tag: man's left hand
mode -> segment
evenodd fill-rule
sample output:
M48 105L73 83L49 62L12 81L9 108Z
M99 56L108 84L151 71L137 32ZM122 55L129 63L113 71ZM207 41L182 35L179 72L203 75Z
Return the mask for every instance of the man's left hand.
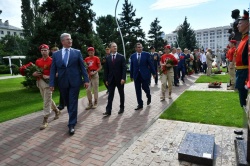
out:
M125 82L126 81L122 79L121 81L121 85L123 85Z
M87 81L85 84L84 82L84 87L87 89L89 87L89 83Z
M153 75L154 78L156 78L156 75Z

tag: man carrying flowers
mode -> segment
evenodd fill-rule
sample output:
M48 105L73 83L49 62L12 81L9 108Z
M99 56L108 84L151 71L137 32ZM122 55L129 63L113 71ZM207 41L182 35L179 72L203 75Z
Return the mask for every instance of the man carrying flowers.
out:
M174 65L177 65L178 61L177 60L174 56L174 55L170 53L170 49L171 47L170 45L166 45L164 48L165 55L164 53L162 56L160 62L162 72L161 77L162 81L161 92L162 94L160 99L163 101L164 100L165 100L166 85L168 81L169 95L169 99L171 99L172 85L174 73L173 68Z
M89 103L86 109L86 110L93 109L97 108L98 102L98 95L99 81L99 77L98 73L101 69L102 68L101 63L99 57L95 56L95 51L94 47L89 47L87 50L89 56L86 58L85 58L84 62L87 64L88 68L88 73L89 79L90 81L89 86L87 89L87 95ZM91 92L93 89L94 97L94 105L92 102L92 96Z
M44 105L43 104L44 117L42 125L40 126L40 130L41 130L45 129L48 125L48 118L51 112L51 108L55 113L55 115L54 120L58 119L60 114L60 112L52 99L52 91L50 91L49 84L48 85L50 73L50 68L52 63L52 59L53 58L49 57L49 46L45 44L42 44L39 48L40 51L42 55L42 58L37 59L35 64L39 69L39 71L35 71L33 74L33 76L37 78L37 86L39 89L42 96Z

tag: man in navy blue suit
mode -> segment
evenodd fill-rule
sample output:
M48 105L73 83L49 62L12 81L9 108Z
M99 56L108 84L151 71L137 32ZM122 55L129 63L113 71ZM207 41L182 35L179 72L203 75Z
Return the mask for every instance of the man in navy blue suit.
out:
M60 38L63 48L57 52L53 53L53 57L52 64L50 72L50 87L51 91L54 91L56 73L58 73L58 86L67 106L69 117L68 128L69 126L69 134L72 135L74 134L75 130L74 128L77 122L78 106L78 100L80 88L82 84L86 89L89 85L88 75L84 66L82 55L80 51L71 47L72 43L71 35L67 33L63 33ZM84 82L82 79L83 76Z
M108 85L108 93L109 91L108 99L108 103L106 107L106 112L102 114L105 116L110 116L111 114L113 98L114 98L115 87L117 87L120 97L120 109L118 113L118 114L122 114L124 111L124 103L125 99L124 94L124 84L126 80L126 64L125 57L117 52L117 44L113 42L112 41L109 45L110 50L111 54L106 58L105 71L106 71L105 74L106 85Z
M142 51L143 47L141 43L137 43L135 46L136 53L135 51L135 53L131 55L130 73L130 77L132 81L134 80L135 87L138 105L136 109L135 107L135 110L139 110L143 108L142 91L141 89L143 89L146 94L147 98L147 104L148 106L151 102L151 97L149 85L151 77L151 72L154 77L156 76L156 73L151 59L150 58L150 54L147 52Z

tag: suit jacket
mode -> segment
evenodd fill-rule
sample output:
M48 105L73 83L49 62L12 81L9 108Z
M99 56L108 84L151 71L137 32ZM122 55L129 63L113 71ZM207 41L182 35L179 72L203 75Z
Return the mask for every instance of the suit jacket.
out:
M114 80L116 83L120 83L121 81L121 79L126 80L126 64L125 57L122 55L118 53L116 55L115 61L113 64L112 60L112 56L108 56L106 59L105 70L105 80L107 80L109 84Z
M70 51L68 62L67 66L65 66L62 58L62 50L56 51L58 52L53 53L53 58L51 67L50 72L50 86L53 87L55 86L55 80L56 74L58 71L58 84L59 88L78 87L79 87L84 84L83 83L82 77L84 78L84 82L89 82L88 75L84 66L82 55L80 51L80 50L75 49L71 48Z
M130 58L131 58L130 71L130 77L134 79L135 81L137 78L140 71L141 76L143 79L144 80L149 80L151 77L151 72L154 76L156 74L155 71L152 61L148 52L143 52L141 53L140 64L138 63L137 54L137 53L132 54Z

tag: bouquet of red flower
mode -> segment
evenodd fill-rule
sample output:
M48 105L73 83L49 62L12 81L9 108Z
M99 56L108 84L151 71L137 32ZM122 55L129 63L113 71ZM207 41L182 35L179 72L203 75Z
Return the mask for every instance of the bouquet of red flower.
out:
M183 60L185 58L182 54L180 57L180 60Z
M34 63L30 62L29 63L24 65L19 68L20 74L23 76L25 76L25 70L33 64Z
M192 75L194 72L194 70L192 68L188 67L187 69L188 75Z
M221 84L221 82L220 82L214 81L216 82L210 82L209 85L215 85L213 86L217 85L220 86Z
M169 58L166 58L165 63L171 65L171 67L167 67L167 70L169 70L174 64L173 60Z
M31 62L28 62L30 63L24 65L19 68L20 74L24 76L25 76L26 81L23 81L22 84L26 87L30 87L30 88L36 85L36 80L37 80L33 75L33 73L37 71L38 72L43 73L43 70ZM46 82L48 83L47 80Z
M42 73L43 71L43 70L31 62L28 63L28 64L21 66L19 70L21 74L21 75L26 76L28 76L33 77L33 73L37 71L38 72Z

